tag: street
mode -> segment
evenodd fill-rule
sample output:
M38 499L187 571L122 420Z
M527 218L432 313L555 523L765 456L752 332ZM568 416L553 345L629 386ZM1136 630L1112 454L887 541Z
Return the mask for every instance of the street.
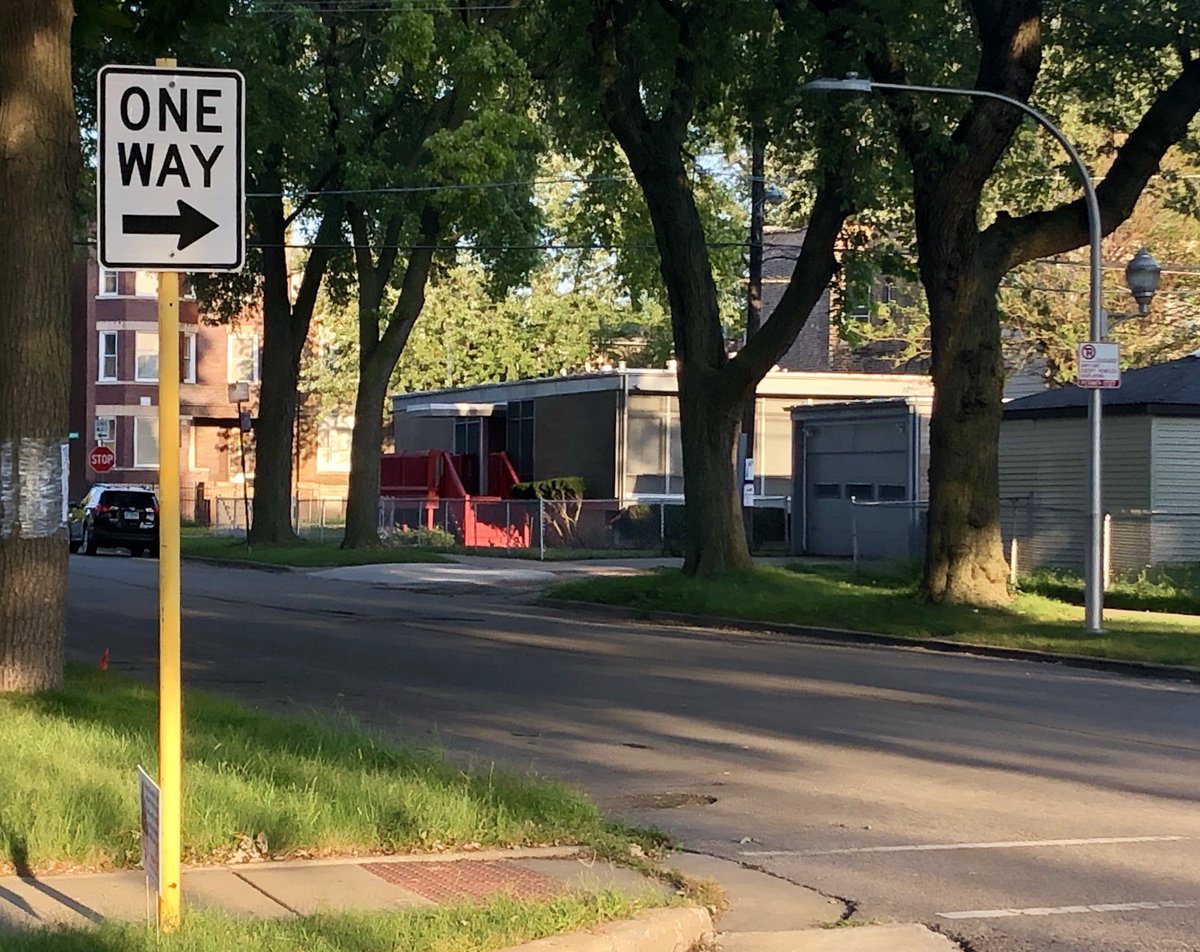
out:
M218 692L275 712L345 715L370 728L420 744L436 744L478 766L496 763L576 783L632 824L662 826L690 848L751 864L849 902L862 920L922 921L980 952L1057 949L1074 952L1200 950L1200 690L1190 684L1134 679L1054 666L944 655L917 650L859 648L605 620L538 607L526 586L403 590L297 572L271 572L186 563L183 568L184 687ZM157 656L156 562L106 554L70 558L68 656L93 663L108 648L113 668L152 680Z

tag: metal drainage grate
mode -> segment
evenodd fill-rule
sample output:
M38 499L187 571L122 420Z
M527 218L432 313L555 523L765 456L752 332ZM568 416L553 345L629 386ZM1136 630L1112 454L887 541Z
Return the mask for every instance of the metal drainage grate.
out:
M551 878L505 861L485 861L461 860L446 862L402 862L362 864L362 868L389 882L438 903L445 903L488 898L501 894L509 894L521 899L552 899L566 892L565 885Z

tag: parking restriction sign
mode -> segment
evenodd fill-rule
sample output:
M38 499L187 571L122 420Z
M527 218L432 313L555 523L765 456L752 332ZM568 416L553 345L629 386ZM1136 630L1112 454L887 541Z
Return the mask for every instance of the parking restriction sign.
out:
M1083 342L1077 347L1077 385L1082 388L1099 389L1119 388L1120 384L1119 345L1115 343L1099 342Z

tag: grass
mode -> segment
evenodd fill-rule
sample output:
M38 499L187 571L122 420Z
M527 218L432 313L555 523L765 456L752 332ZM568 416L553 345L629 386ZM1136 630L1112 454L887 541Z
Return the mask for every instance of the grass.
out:
M264 564L308 568L387 563L436 562L453 561L439 552L415 546L398 546L343 550L338 542L301 541L285 545L257 545L247 548L244 538L214 535L203 530L188 529L181 534L181 549L183 557L198 557Z
M632 900L614 892L590 897L567 897L545 902L521 902L504 896L484 904L434 908L397 913L321 915L282 920L240 919L209 911L188 913L179 932L160 936L149 927L106 921L97 927L0 933L0 952L227 952L234 949L252 949L258 952L486 952L543 937L585 929L606 921L628 917L662 901L648 895Z
M262 832L271 856L317 856L360 852L427 851L453 847L595 843L611 850L616 833L605 827L595 806L582 795L562 786L504 773L472 774L448 766L438 753L393 745L350 724L269 715L192 690L185 694L184 731L185 785L183 844L186 863L220 862ZM122 868L139 863L136 764L154 772L158 707L153 690L117 673L71 665L64 693L29 696L0 695L0 867L34 873L76 868Z
M1200 614L1200 565L1165 565L1146 568L1138 572L1124 574L1114 579L1105 595L1106 607L1132 610ZM1079 575L1059 570L1044 569L1033 572L1021 579L1020 586L1023 590L1033 592L1073 604L1082 605L1084 601L1084 579Z
M1083 631L1083 609L1042 595L1021 592L1006 609L981 609L952 605L930 606L916 599L916 576L910 567L882 567L859 573L844 565L809 565L767 568L711 579L692 579L670 569L639 576L600 578L563 582L548 590L551 597L620 605L647 611L662 611L880 633L911 638L930 638L1162 664L1200 666L1200 617L1107 610L1105 632L1096 635Z

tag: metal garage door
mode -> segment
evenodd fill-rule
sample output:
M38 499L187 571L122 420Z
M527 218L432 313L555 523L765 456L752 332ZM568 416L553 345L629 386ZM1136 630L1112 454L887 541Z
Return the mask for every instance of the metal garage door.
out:
M878 549L886 542L890 544L893 533L887 522L900 520L895 529L903 538L904 551L893 554L906 555L910 510L906 507L889 507L869 510L859 507L852 513L852 497L861 502L905 500L909 492L909 428L907 415L900 414L890 419L829 421L804 426L804 454L806 551L811 555L844 556L852 555L852 532L857 520L860 553Z

